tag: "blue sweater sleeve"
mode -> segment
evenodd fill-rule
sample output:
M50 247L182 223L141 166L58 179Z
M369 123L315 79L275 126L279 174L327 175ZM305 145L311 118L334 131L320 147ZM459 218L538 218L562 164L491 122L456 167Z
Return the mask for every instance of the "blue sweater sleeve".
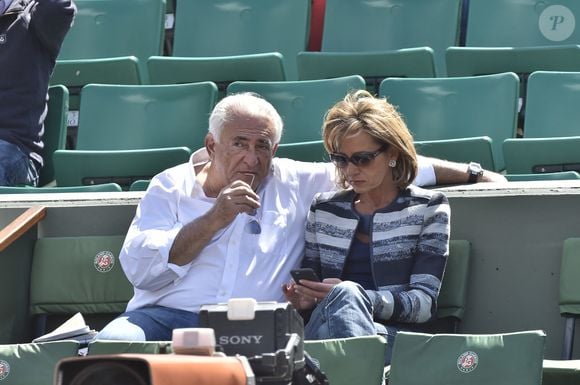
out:
M70 0L35 0L32 5L30 23L30 28L55 61L63 41L73 22L74 17L76 13L76 5Z

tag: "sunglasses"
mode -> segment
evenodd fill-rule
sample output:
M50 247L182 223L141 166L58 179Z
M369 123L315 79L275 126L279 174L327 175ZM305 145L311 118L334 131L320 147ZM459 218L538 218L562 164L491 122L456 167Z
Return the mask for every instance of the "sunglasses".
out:
M358 152L349 157L344 154L340 153L329 153L330 160L334 163L336 167L341 168L346 168L349 162L359 167L368 165L374 159L380 154L386 150L387 146L385 143L379 149L373 152Z

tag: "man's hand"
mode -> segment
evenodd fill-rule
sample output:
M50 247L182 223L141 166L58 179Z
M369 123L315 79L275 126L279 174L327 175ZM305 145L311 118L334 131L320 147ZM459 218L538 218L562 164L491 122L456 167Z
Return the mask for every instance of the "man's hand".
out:
M222 189L218 195L214 206L208 212L215 222L214 222L220 229L230 224L239 213L251 213L260 207L260 198L247 182L236 180Z

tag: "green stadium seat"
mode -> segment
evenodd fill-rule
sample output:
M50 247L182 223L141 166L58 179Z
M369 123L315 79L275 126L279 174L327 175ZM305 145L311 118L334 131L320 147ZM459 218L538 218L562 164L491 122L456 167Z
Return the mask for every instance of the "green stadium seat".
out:
M121 354L167 354L172 353L171 341L127 341L105 340L96 340L89 343L88 348L87 355Z
M486 385L490 384L503 385L541 385L543 356L546 336L544 331L534 331L494 334L429 334L406 332L399 332L395 339L388 381L389 385L425 384L440 385Z
M328 376L329 384L336 385L351 385L355 384L374 385L382 385L386 348L386 340L379 335L312 341L304 341L304 349L310 356L318 361L321 369Z
M542 385L575 385L580 383L580 360L549 360L545 359L543 362L543 368Z
M0 382L4 385L53 385L54 377L54 369L59 360L64 358L78 356L79 343L75 341L56 341L54 342L0 345Z
M436 75L444 76L446 72L445 67L445 48L459 44L460 0L440 0L434 1L412 0L379 1L327 0L325 12L321 52L303 52L298 57L299 73L300 79L309 79L358 74L378 84L383 77L398 76L428 77Z
M204 139L207 132L208 118L217 98L217 86L211 82L172 85L147 85L135 86L90 84L84 87L82 93L83 102L80 113L76 150L60 150L55 152L54 159L57 186L70 186L105 183L118 183L126 190L134 180L152 178L155 174L169 167L187 161L191 152L204 146Z
M137 180L133 182L130 186L129 191L146 191L149 185L150 181L151 180L146 180L140 179L142 180Z
M569 238L564 241L563 250L560 273L559 308L562 316L565 320L563 343L562 344L562 359L569 360L572 358L576 319L580 318L580 281L578 277L580 273L580 238Z
M54 329L77 312L81 313L91 328L98 330L111 319L124 311L127 303L133 294L133 287L124 274L118 258L124 239L124 235L113 235L109 236L90 236L41 238L37 240L34 248L31 271L30 302L30 313L35 319L35 337ZM55 277L58 277L58 284L55 284Z
M292 143L283 143L278 146L276 153L276 157L283 158L287 158L307 162L328 162L330 161L322 140Z
M580 153L577 148L580 140L580 130L577 123L580 118L580 111L577 106L580 101L580 73L566 72L536 71L529 76L527 92L527 105L525 113L524 137L505 141L503 148L507 172L511 174L549 172L580 171Z
M12 194L35 193L49 193L94 192L118 192L122 191L121 186L115 183L108 183L106 184L64 187L32 187L28 186L24 187L0 186L0 194Z
M278 52L283 56L286 79L297 80L296 59L297 53L306 49L308 35L310 0L295 0L291 1L281 0L239 0L233 3L228 0L177 0L173 50L173 56L180 57L188 56L197 57L233 56L263 53Z
M482 136L476 137L454 139L438 140L422 140L414 142L417 152L424 156L438 158L456 162L468 162L475 159L484 169L492 170L496 169L493 153L492 140L489 136Z
M211 81L217 85L222 97L224 95L227 87L232 81L286 81L284 70L283 58L281 54L275 53L252 54L222 57L177 57L155 56L149 58L147 62L151 84L172 84Z
M357 75L338 78L306 81L262 82L232 82L227 89L228 94L243 92L253 92L259 94L271 103L278 111L284 122L284 132L280 143L292 143L321 140L321 129L325 112L337 102L343 99L349 91L365 88L365 83L363 78Z
M504 139L516 137L516 124L519 90L519 79L514 72L474 77L440 78L387 78L381 83L380 96L386 97L389 102L397 106L414 138L417 142L472 138L469 144L474 146L479 137L478 151L467 151L455 142L443 147L448 153L439 152L430 154L436 154L441 158L465 162L476 161L483 164L487 163L489 151L481 150L481 146L490 146L493 157L493 167L488 168L499 172L505 168L501 147ZM439 148L444 144L431 142L420 147L420 151ZM480 159L474 157L481 153L484 157Z
M44 186L54 181L54 166L52 160L52 156L55 150L65 149L66 141L66 125L69 102L69 94L66 87L60 85L58 86L51 86L48 91L47 114L44 124L44 134L43 138L44 146L42 154L44 164L40 171L39 176L38 186Z

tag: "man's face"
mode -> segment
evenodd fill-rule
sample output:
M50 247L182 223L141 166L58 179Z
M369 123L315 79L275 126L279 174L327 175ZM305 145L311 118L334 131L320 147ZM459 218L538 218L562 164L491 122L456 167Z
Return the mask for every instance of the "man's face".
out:
M224 186L236 180L242 180L250 184L255 191L268 174L271 161L277 147L273 142L274 132L274 125L270 118L250 116L243 114L238 114L233 121L225 124L218 143L210 134L207 143L212 165L218 172Z

